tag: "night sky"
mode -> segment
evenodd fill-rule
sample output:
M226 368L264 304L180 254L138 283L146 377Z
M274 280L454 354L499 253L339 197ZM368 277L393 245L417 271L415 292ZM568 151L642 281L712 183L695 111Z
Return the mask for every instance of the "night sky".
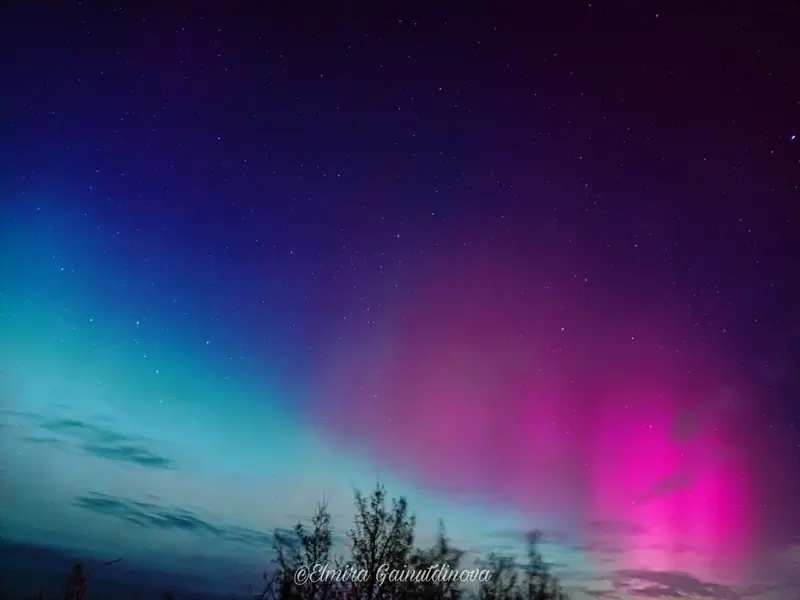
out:
M350 525L352 486L367 490L380 478L394 495L406 494L419 519L420 544L429 539L442 516L454 541L473 553L516 548L529 528L545 530L545 553L576 599L652 597L790 599L800 595L800 210L800 44L800 8L788 2L600 2L533 3L528 12L441 2L438 8L340 8L299 3L207 3L11 2L2 9L0 212L0 454L4 480L2 536L8 541L109 560L120 556L136 568L196 578L221 590L253 582L269 559L270 532L307 516L325 495L340 534Z

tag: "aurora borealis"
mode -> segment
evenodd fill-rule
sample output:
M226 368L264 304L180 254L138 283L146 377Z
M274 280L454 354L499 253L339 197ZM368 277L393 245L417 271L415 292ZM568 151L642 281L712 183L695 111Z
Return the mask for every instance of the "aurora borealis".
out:
M752 536L754 491L750 465L737 451L736 404L745 401L710 369L686 376L682 358L670 356L652 342L669 338L662 325L638 326L623 315L599 327L603 313L587 303L586 281L557 290L520 290L525 272L499 267L482 257L474 267L465 260L460 266L432 270L429 278L421 277L398 319L371 335L355 336L350 352L338 353L317 394L333 389L336 402L323 415L338 436L343 428L393 463L409 468L432 486L442 485L467 494L485 494L531 514L545 514L556 523L612 522L643 531L641 549L626 550L620 560L637 568L657 564L664 570L687 571L700 566L697 554L675 552L686 545L726 566L740 569ZM396 431L420 432L412 436L396 435Z
M545 531L545 552L575 599L648 597L790 599L799 593L800 410L798 406L797 223L790 202L798 193L797 88L785 60L794 11L782 16L743 7L729 9L549 7L523 33L519 14L486 19L428 14L306 17L251 6L229 14L209 8L106 7L66 2L40 20L34 4L13 3L1 30L17 58L2 65L6 144L0 176L0 446L3 540L128 564L221 592L246 589L270 558L271 533L307 517L321 497L328 498L340 536L350 524L353 487L368 489L380 478L393 495L407 495L424 543L442 517L452 538L471 555L517 548L532 527Z

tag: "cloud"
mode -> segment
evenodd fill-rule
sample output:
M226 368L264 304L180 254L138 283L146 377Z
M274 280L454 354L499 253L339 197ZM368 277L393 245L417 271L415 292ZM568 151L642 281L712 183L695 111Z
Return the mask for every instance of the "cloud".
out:
M18 439L24 442L34 444L56 446L65 446L64 442L60 439L55 437L49 436L23 436Z
M718 600L741 600L742 595L736 591L724 585L702 581L686 573L662 571L636 570L617 570L613 580L614 590L619 591L624 591L633 596L652 598L678 598L687 597L706 598Z
M561 580L567 584L574 586L579 583L584 584L585 589L594 589L599 586L610 587L610 582L605 574L599 573L595 568L587 569L564 568L559 570L558 575ZM591 583L591 588L588 587Z
M158 454L148 447L150 442L147 438L120 433L107 426L102 426L76 419L53 419L39 422L40 428L59 437L29 436L24 441L43 444L60 445L67 442L78 447L78 449L97 458L134 464L147 468L160 469L172 469L176 467L171 459Z
M0 417L5 421L0 426L19 433L17 439L25 443L75 449L98 458L137 465L142 467L156 469L175 469L174 461L154 451L151 447L152 441L140 436L125 434L115 430L110 426L96 424L106 420L101 416L97 416L93 422L71 418L63 418L53 419L30 413L10 410L0 410Z
M603 535L624 536L637 536L647 533L647 529L641 525L627 521L609 520L595 520L587 523L584 530L588 533Z
M571 545L571 547L574 551L590 554L597 556L604 553L606 558L610 560L613 555L619 556L623 554L627 551L622 545L613 543L609 541L595 540L590 540L584 543Z
M0 428L12 430L18 428L27 421L29 422L37 420L37 415L27 412L2 408L4 409L0 409Z
M784 583L764 584L759 584L751 586L742 594L742 598L746 599L761 600L800 600L800 574L797 571L790 576L792 581Z
M615 598L618 597L612 594L614 593L603 590L598 590L583 588L578 588L580 592L588 596L596 598Z
M653 484L652 488L645 493L636 500L637 505L644 504L652 500L666 496L678 491L689 488L692 483L692 478L690 473L685 468Z
M41 422L39 426L44 429L53 433L60 433L77 438L94 440L105 443L113 443L127 440L128 436L119 433L84 421L73 419L55 419Z
M186 509L175 507L169 507L149 502L136 501L94 492L75 498L74 505L92 512L124 521L139 527L164 531L179 531L191 533L201 536L210 536L218 540L258 547L272 547L275 540L273 535L258 530L227 524L213 523ZM284 536L289 532L281 531Z
M162 469L171 469L173 466L172 461L162 456L156 455L142 446L122 445L116 447L87 444L82 447L85 451L97 457L105 458L111 460L134 463L146 467Z
M544 545L551 544L556 544L565 545L569 543L569 535L565 532L553 529L548 529L533 528L529 529L500 529L487 533L487 538L513 542L527 543L531 534L535 533L539 534L538 542Z
M584 553L589 553L606 563L614 561L616 557L624 553L626 548L637 545L637 538L647 533L646 528L634 522L619 520L594 520L583 523L581 530L581 541L566 544L573 551Z
M565 531L554 529L533 530L540 533L539 543L543 546L551 546L582 553L591 553L596 559L605 564L615 564L619 556L625 552L627 547L638 546L637 539L648 532L647 528L634 522L619 520L593 520L584 523L581 528L580 541ZM489 533L488 537L493 549L504 548L510 550L519 550L527 541L532 530L516 529L500 529ZM681 547L681 552L689 551L689 547Z

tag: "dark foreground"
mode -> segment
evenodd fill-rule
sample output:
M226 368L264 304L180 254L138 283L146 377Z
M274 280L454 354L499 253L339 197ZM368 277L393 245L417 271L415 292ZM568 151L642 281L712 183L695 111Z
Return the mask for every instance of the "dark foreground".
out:
M256 600L565 600L567 596L538 549L539 534L532 532L527 539L527 559L521 563L510 556L493 553L478 562L485 575L480 582L459 582L454 574L467 566L463 564L464 552L452 546L442 526L434 546L426 549L414 548L415 519L403 498L388 500L384 487L378 485L368 497L356 491L354 525L347 533L349 556L335 555L330 514L324 504L320 504L308 526L298 523L291 534L275 532L274 558L264 574L262 584L246 595ZM212 588L201 581L151 572L129 570L121 557L89 566L71 561L66 554L52 549L4 542L0 554L0 600L115 600L191 598L195 600L232 599L238 595L204 591ZM450 577L411 577L403 581L380 579L388 568L398 572L432 573L436 565L448 565ZM295 576L304 565L330 565L329 577L297 585ZM340 582L333 572L360 574Z

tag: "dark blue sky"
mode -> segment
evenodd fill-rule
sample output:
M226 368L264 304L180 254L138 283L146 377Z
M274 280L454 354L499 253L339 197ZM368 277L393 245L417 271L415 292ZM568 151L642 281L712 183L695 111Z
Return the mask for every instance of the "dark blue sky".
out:
M534 526L567 531L572 544L555 548L578 595L613 579L627 584L678 571L737 590L768 581L790 590L800 531L794 502L800 489L798 378L800 247L796 206L800 193L800 85L797 78L799 9L788 2L652 3L567 2L514 11L507 7L350 8L316 4L13 2L2 9L3 150L0 171L2 367L8 404L3 423L22 432L0 454L11 468L11 538L27 543L63 545L103 556L112 548L137 556L145 567L188 571L185 559L195 543L186 532L154 531L136 510L187 510L215 525L219 552L258 574L253 545L258 532L286 526L325 493L346 516L350 482L368 486L378 472L420 504L421 516L444 516L464 544L489 549L492 531ZM653 529L638 539L612 538L624 550L609 572L594 523L624 521ZM221 496L220 483L284 490L262 506ZM30 521L46 496L65 507L34 527ZM659 501L636 515L620 512L627 501L657 496ZM613 447L640 463L598 456ZM639 437L639 425L665 433L660 439ZM689 559L678 557L681 539L698 552ZM692 421L693 443L681 436L687 418ZM676 457L707 466L688 472Z

